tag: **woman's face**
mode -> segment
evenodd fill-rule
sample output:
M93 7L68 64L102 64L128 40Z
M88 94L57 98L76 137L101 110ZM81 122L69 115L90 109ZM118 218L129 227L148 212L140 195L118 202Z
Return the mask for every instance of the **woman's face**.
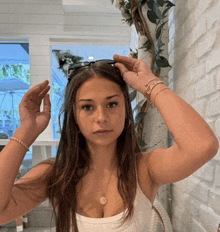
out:
M75 104L76 108L76 120L81 132L84 136L87 142L103 145L101 146L106 145L116 141L121 134L124 128L125 118L126 113L124 96L121 90L119 85L111 81L97 76L93 76L81 85L76 94ZM94 134L99 129L112 130L112 132L106 135ZM92 99L90 100L84 100L86 99Z

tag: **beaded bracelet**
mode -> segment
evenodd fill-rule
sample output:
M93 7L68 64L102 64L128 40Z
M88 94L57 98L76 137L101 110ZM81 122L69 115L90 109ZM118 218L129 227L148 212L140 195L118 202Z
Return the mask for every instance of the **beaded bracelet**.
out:
M16 141L20 143L25 146L28 151L29 151L29 149L27 145L21 141L14 137L12 137L11 136L10 141L11 139Z

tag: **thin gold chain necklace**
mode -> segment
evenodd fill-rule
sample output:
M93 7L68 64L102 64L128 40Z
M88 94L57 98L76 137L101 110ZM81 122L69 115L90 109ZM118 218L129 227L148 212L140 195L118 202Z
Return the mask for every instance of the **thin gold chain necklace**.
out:
M102 196L99 201L102 205L106 205L108 201L106 197L107 194L106 195L104 194L102 194ZM108 188L112 174L114 173L112 172L110 176L109 181L107 187L107 192L108 194Z

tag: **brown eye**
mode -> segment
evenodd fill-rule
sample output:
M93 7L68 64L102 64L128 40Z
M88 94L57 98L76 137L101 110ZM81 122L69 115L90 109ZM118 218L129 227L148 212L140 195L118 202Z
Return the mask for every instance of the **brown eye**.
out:
M82 109L90 107L92 105L84 105L83 104ZM89 111L87 110L86 110L84 111Z
M114 103L117 107L118 103L119 102L110 102L109 105L114 105Z
M81 108L86 111L90 111L89 107L92 107L92 105L90 105L86 104L88 105L83 105ZM108 107L110 108L114 108L115 106L114 105L116 105L117 107L118 103L119 102L114 102L116 101L112 102L111 102L107 104L112 106L113 105L113 107Z

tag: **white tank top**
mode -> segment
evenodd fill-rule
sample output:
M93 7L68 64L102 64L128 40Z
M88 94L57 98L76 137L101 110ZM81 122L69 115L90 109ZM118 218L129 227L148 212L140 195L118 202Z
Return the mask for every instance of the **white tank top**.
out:
M150 228L151 215L152 211L152 206L153 206L150 200L145 196L140 187L138 182L137 173L137 166L136 169L137 189L137 193L134 202L134 213L132 218L127 220L121 227L117 228L120 224L122 222L121 217L122 219L123 214L127 212L127 209L123 212L117 215L111 217L103 218L92 218L83 216L77 213L76 214L76 219L79 232L150 232L149 228Z

